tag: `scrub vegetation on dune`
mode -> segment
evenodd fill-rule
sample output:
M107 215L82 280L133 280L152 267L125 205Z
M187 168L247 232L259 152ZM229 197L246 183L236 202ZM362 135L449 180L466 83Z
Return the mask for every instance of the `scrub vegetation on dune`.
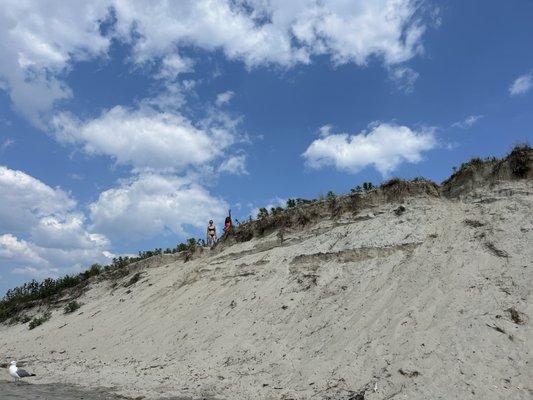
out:
M355 187L347 195L337 195L331 191L321 198L311 200L298 198L287 200L286 208L278 207L270 209L260 208L257 218L238 223L230 233L223 235L215 247L215 251L229 246L233 243L245 242L272 232L289 228L302 228L321 219L336 217L344 212L351 212L354 216L362 209L378 202L398 202L408 196L419 195L455 197L465 193L478 185L490 183L500 179L519 179L530 178L533 173L531 168L533 150L528 144L522 144L515 147L507 156L500 160L493 157L484 159L474 158L460 166L441 186L422 177L406 180L399 178L392 178L376 187L369 181ZM205 246L205 242L200 239L190 238L184 243L180 243L173 249L157 249L139 252L137 257L116 257L111 264L104 266L93 264L88 270L76 275L67 275L56 279L48 278L40 282L34 280L9 290L0 302L0 322L8 321L12 324L27 322L28 317L20 315L23 311L41 304L67 303L80 296L91 281L98 279L117 279L129 274L127 266L158 255L179 253L187 261L196 254L198 248ZM134 274L126 286L134 285L140 278L141 274ZM472 222L464 221L469 225L476 225Z
M29 321L28 329L31 330L41 325L47 321L51 319L51 313L49 312L44 312L41 316L37 316L31 319L30 323Z
M72 313L76 311L82 306L78 301L74 300L67 303L64 308L64 313L67 314Z
M27 323L26 317L19 316L23 311L40 304L48 304L58 302L63 303L80 296L87 285L95 279L115 279L128 274L126 267L132 264L155 256L164 254L187 253L193 252L196 247L205 245L203 240L191 238L184 243L180 243L173 249L168 248L164 250L160 248L139 252L137 257L121 256L114 258L111 264L106 265L94 264L86 270L76 275L67 275L57 278L47 278L40 282L32 280L20 286L8 290L4 297L0 301L0 323L9 320L10 324Z

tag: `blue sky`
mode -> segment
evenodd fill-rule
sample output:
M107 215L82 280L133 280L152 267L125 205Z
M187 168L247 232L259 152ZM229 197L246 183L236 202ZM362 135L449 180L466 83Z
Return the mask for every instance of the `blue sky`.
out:
M101 0L82 5L51 0L47 2L2 2L0 13L0 292L25 281L80 271L93 262L107 263L114 256L159 247L170 247L190 236L203 237L207 219L214 218L220 226L228 207L237 218L245 218L261 206L283 204L288 197L314 198L327 191L344 192L366 180L378 183L393 176L412 177L421 175L440 182L450 174L452 167L473 156L504 155L513 145L532 139L533 102L533 3L527 0L454 2L421 0L331 1L325 3L314 0L275 1L235 0L160 2Z

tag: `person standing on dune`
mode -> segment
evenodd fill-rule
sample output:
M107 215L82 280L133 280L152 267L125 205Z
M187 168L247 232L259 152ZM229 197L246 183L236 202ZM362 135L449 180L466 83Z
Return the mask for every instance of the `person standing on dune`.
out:
M210 220L208 224L207 231L207 242L208 246L213 247L217 240L216 227L213 222L213 220Z
M225 235L229 234L233 227L233 224L231 214L231 210L228 210L228 215L225 219L223 231L224 230Z

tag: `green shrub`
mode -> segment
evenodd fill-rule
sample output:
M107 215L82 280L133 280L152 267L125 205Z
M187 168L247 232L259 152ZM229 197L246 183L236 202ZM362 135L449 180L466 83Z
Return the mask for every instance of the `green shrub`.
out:
M337 201L337 197L333 191L329 191L326 196L327 205L330 210L333 210L336 206Z
M188 248L186 243L179 243L177 246L177 251L179 252L186 251Z
M124 284L124 287L128 287L138 282L142 276L143 275L139 272L138 272L134 274L126 284Z
M38 326L42 325L44 322L48 321L51 317L51 313L49 312L44 312L41 317L34 317L30 322L28 327L30 331L31 330Z
M32 318L26 315L18 316L18 315L13 317L8 321L8 325L12 325L19 324L19 323L24 324L30 321L31 319Z
M363 190L365 191L369 191L373 189L374 188L374 184L373 186L372 182L364 182L363 185Z
M49 301L53 298L64 294L65 290L85 285L90 278L105 273L115 273L132 263L156 255L163 254L162 248L157 248L149 251L140 251L138 257L120 256L113 259L111 264L103 266L98 264L94 264L85 271L75 275L66 275L56 279L48 278L40 282L33 280L27 282L20 286L8 290L2 299L0 299L0 323L12 319L15 324L22 320L17 317L17 314L36 305L41 301ZM188 242L179 244L176 249L171 251L188 250L196 246L197 240L190 238ZM164 252L168 253L168 249Z
M96 263L94 264L92 264L90 268L82 273L82 277L83 276L87 279L93 276L96 276L100 274L102 269L102 266Z
M261 209L260 207L257 217L258 219L262 219L268 217L269 214L267 209L263 207Z
M205 240L201 239L190 238L184 243L179 243L176 248L177 253L178 252L189 251L193 250L198 246L205 246Z
M118 256L120 257L113 258L111 268L118 269L118 268L122 268L128 265L132 262L130 259L130 257L125 256L127 257ZM136 261L138 260L136 259L132 259Z
M381 184L381 187L384 188L389 188L400 184L403 182L400 178L394 177L396 178L392 178L385 182Z
M305 199L301 198L297 198L295 201L297 207L298 206L309 204L313 202L312 200Z
M467 164L474 166L479 166L483 165L484 161L479 157L475 157L471 159L470 160Z
M136 259L134 260L136 261L152 257L152 256L162 254L162 250L161 248L157 248L153 250L143 251L139 251L138 253L139 257Z
M509 155L509 159L511 171L514 176L518 178L525 178L528 174L530 166L529 165L529 152L532 148L527 144L522 144L515 147Z
M270 211L271 213L271 215L279 215L282 211L283 213L283 208L281 207L272 207Z
M70 301L64 308L64 313L67 314L72 313L77 310L81 307L81 304L78 302L74 300L75 301Z
M20 323L21 317L17 316L15 316L11 318L7 321L7 324L11 326L11 325L15 325L19 323Z

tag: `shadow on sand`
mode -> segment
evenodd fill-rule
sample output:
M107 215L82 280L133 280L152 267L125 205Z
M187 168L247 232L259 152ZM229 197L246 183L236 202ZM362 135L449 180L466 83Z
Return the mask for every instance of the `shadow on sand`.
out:
M127 397L111 393L107 390L103 389L85 389L74 385L56 384L33 384L25 382L0 381L0 399L19 400L132 400L143 399L143 397ZM193 398L187 397L162 397L161 400L194 400Z

